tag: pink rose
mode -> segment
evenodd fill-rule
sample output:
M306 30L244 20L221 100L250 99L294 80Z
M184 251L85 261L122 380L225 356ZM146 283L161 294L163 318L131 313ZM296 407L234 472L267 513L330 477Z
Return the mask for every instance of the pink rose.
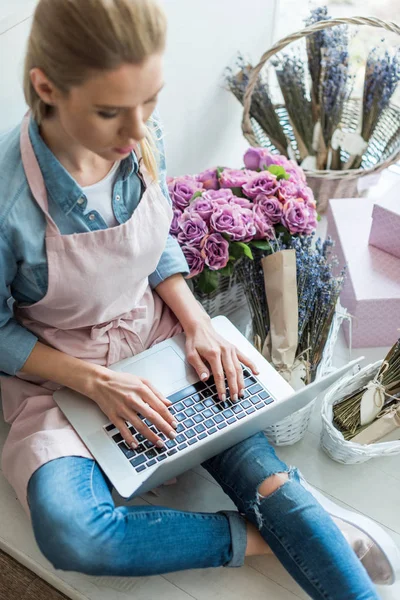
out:
M209 190L205 192L204 191L203 198L208 200L212 202L213 203L217 200L223 199L224 203L225 203L229 201L233 196L233 193L231 189L221 189L217 190Z
M215 168L213 169L209 169L197 175L196 179L202 183L204 189L219 190L219 183L217 175L217 169Z
M314 207L314 209L316 205L313 192L311 188L305 185L300 185L298 189L298 196L304 199L306 203L307 204Z
M212 215L210 221L210 227L215 232L228 234L233 241L243 240L246 236L247 231L246 230L245 224L241 218L239 212L239 208L227 203L224 205L217 208Z
M182 215L182 211L178 209L174 208L176 209L173 209L173 218L171 223L170 232L173 236L177 236L178 234L181 230L179 225L179 221Z
M212 212L213 214L214 207L212 201L206 197L205 198L206 194L203 194L202 196L195 199L189 206L186 211L191 213L193 215L199 215L208 225Z
M174 207L183 211L189 204L191 199L196 192L202 189L202 184L192 177L188 176L177 178L168 184L168 187L172 202Z
M288 229L291 234L302 233L310 233L316 228L316 219L313 214L314 211L308 207L303 199L299 198L295 200L290 200L285 203L283 207L283 211L282 224Z
M244 198L236 196L232 196L232 197L229 201L230 204L233 204L241 207L242 208L246 208L251 210L253 205L251 201L250 201L246 198Z
M292 179L286 180L282 179L279 183L279 189L277 195L280 200L284 203L290 199L294 199L299 197L299 186L298 182L297 182Z
M241 241L245 242L249 242L256 236L257 232L256 226L254 221L254 217L252 209L242 208L240 210L239 217L243 223L245 228L245 234Z
M265 213L268 217L269 223L274 224L280 223L282 218L283 212L281 202L277 198L273 197L267 197L263 194L258 194L254 200L254 204L263 206Z
M246 169L256 171L260 169L261 160L270 153L267 149L259 147L250 147L246 152L244 156L244 162Z
M189 267L190 273L190 277L193 277L199 274L203 271L205 262L201 254L200 250L192 246L188 245L183 245L181 248L186 259Z
M246 184L241 187L248 198L255 199L258 194L263 194L266 196L275 196L278 189L279 183L275 175L273 175L267 171L262 172L254 174L252 176Z
M256 234L255 239L274 239L274 230L270 220L269 215L266 210L263 204L255 204L253 207L253 213L254 223L256 230Z
M229 260L229 244L227 240L223 238L223 236L218 233L213 233L205 237L202 243L201 255L205 261L205 264L212 270L218 270L224 268L227 264Z
M206 223L198 214L193 214L189 211L185 211L180 219L179 225L181 230L178 236L178 240L181 245L187 245L200 247L201 242L203 238L208 232L208 228Z
M252 171L245 170L225 169L221 173L219 181L221 188L234 188L241 187L248 182L249 178L253 175Z

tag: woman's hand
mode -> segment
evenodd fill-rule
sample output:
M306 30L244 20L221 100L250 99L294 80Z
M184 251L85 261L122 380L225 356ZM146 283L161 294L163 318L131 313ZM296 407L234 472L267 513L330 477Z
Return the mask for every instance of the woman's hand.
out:
M125 422L131 423L136 430L158 447L164 446L164 442L139 418L138 413L147 419L169 438L172 439L177 436L175 430L177 423L167 409L171 404L148 380L131 374L113 371L99 366L99 375L89 388L88 396L97 403L100 408L120 432L126 443L133 448L137 447L137 443L127 426Z
M231 399L235 401L244 394L244 380L242 367L240 362L251 369L254 374L258 374L258 370L252 362L232 344L219 335L213 327L210 319L206 317L186 329L186 350L188 361L194 368L203 382L209 378L211 369L214 378L220 400L226 400L225 374L227 379Z

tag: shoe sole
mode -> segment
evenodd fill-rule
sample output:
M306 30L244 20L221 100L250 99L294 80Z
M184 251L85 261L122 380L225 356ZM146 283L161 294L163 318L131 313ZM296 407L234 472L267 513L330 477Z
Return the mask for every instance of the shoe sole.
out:
M400 550L390 536L383 528L367 517L341 507L332 501L306 482L302 479L301 483L318 501L329 514L342 520L351 525L355 526L373 540L386 558L392 571L391 581L384 585L393 585L400 576Z

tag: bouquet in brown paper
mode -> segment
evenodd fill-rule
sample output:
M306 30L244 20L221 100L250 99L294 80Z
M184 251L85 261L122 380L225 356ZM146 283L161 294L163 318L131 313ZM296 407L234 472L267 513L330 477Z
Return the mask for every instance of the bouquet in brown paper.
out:
M333 407L334 424L342 433L345 439L364 444L400 439L400 338L389 352L375 376L368 384L345 398Z
M284 233L280 239L270 242L270 252L254 252L254 261L244 260L240 263L239 274L245 288L252 316L253 336L255 345L295 389L308 384L314 380L328 337L344 278L344 271L337 276L333 274L334 261L331 256L332 241L328 239L323 244L319 239L315 244L313 236L302 236L286 239Z

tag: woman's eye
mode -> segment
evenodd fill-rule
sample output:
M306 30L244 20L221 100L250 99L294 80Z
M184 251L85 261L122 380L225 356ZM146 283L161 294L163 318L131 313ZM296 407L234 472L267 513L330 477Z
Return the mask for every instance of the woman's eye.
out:
M118 113L116 112L118 111L98 111L98 113L97 113L101 118L106 119L111 119L116 117Z
M151 104L157 103L158 99L158 97L155 97L145 102L146 105Z

